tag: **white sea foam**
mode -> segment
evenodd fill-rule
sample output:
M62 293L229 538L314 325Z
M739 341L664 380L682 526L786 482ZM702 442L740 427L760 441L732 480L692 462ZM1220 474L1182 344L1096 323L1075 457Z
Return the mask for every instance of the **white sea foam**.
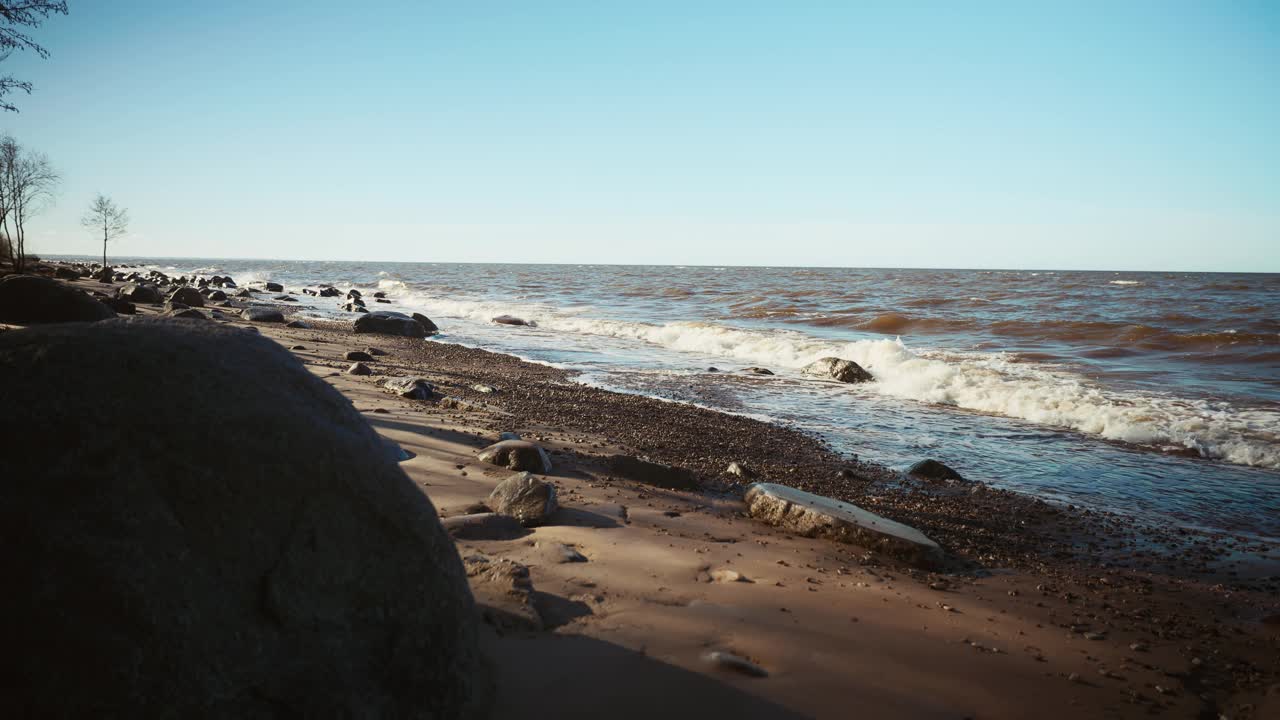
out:
M396 298L401 303L434 315L488 323L494 316L507 314L535 321L541 330L633 340L676 351L795 371L823 356L851 359L871 371L877 381L860 388L889 396L1022 419L1041 425L1066 428L1103 438L1143 445L1187 447L1207 457L1245 465L1280 468L1280 412L1265 409L1243 410L1219 403L1105 389L1059 368L1010 361L1001 353L949 353L912 350L899 340L880 339L834 342L794 331L754 331L708 322L677 322L655 324L596 318L548 306L436 298L410 292Z
M1131 280L1113 280L1108 282L1109 284L1118 285L1141 285L1145 284L1141 281Z

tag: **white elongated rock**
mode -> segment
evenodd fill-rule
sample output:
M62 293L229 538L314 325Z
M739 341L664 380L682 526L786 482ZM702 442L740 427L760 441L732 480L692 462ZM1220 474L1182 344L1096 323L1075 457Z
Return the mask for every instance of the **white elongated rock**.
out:
M745 499L752 517L807 537L823 537L876 550L914 565L936 568L944 559L944 554L939 545L915 528L884 518L852 504L785 486L771 483L754 483L747 489Z

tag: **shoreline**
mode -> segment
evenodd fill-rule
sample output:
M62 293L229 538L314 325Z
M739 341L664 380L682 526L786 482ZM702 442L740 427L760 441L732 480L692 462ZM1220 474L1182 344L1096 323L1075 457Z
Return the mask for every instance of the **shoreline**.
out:
M807 716L845 703L850 685L871 697L904 702L900 717L924 717L970 710L979 716L1136 716L1158 711L1177 716L1262 717L1280 704L1278 628L1261 620L1280 612L1280 556L1267 563L1231 563L1237 554L1265 555L1266 543L1238 540L1228 534L1142 526L1125 517L1068 507L976 483L949 485L907 480L894 470L845 458L802 431L683 403L605 390L573 381L569 371L446 342L353 333L336 320L300 330L227 316L222 322L251 326L294 352L313 371L347 396L378 431L414 455L401 465L447 518L461 513L510 472L476 463L475 453L502 432L513 430L551 450L567 521L536 529L526 541L459 541L459 550L527 564L535 587L565 599L553 630L495 637L494 646L512 655L590 638L643 654ZM942 574L919 571L852 546L793 535L745 517L740 497L747 483L722 472L732 461L744 464L765 480L841 499L920 530L944 546L957 563ZM613 454L635 454L694 471L704 482L701 491L665 491L613 477L605 460ZM737 650L771 671L766 679L728 675L700 661L702 648ZM382 391L381 376L426 376L450 401L407 401ZM346 375L343 353L371 346L383 349L368 377ZM570 544L588 557L585 563L548 561L543 546ZM729 565L755 582L706 583L700 575ZM593 659L565 652L567 665L590 673ZM70 286L100 292L113 286L77 279ZM554 668L543 668L521 682L547 681ZM621 691L600 670L588 680ZM892 658L889 669L875 671L882 654Z

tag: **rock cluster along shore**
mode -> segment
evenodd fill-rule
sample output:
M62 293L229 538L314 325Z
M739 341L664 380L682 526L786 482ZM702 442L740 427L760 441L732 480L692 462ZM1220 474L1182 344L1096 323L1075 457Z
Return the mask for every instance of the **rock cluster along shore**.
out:
M256 323L288 323L292 327L303 327L300 321L288 321L295 298L286 294L274 294L270 303L255 298L255 293L284 293L284 286L274 282L257 283L257 287L240 287L233 278L219 275L208 277L169 276L157 270L141 272L82 263L60 263L55 265L37 264L36 269L51 277L36 275L11 276L8 286L0 290L0 322L27 324L102 320L121 314L135 314L137 305L162 305L166 317L188 320L227 320L217 308L224 308L238 313L242 319ZM357 310L362 314L355 321L355 332L420 338L439 333L439 328L431 319L419 313L404 314L390 311L367 312L360 290L352 289L347 292L347 310ZM304 288L303 293L319 297L336 297L342 294L334 286L324 285L317 289ZM98 284L81 290L59 281L73 281L95 279ZM390 302L383 291L374 294L379 302ZM235 291L230 297L225 290Z

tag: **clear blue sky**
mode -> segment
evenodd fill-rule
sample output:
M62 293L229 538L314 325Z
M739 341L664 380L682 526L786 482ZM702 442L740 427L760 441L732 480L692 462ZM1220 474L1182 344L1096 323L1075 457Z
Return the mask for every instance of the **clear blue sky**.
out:
M71 0L71 16L53 18L37 34L52 57L14 56L1 67L37 84L0 126L50 156L65 178L58 201L29 231L37 252L92 254L100 249L76 221L97 190L130 208L134 229L111 252L132 255L448 261L611 262L1280 271L1280 4L1272 2L863 3L859 2L355 2L234 0L199 3Z

